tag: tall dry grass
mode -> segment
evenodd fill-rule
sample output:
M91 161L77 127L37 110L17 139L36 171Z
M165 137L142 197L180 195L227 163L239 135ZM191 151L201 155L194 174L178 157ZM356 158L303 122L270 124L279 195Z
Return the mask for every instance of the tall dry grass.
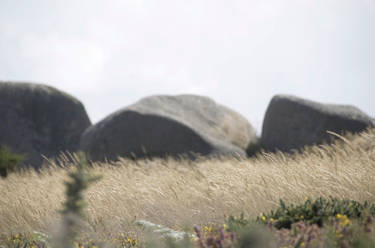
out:
M320 196L329 197L348 198L359 201L375 202L375 128L355 136L351 135L330 146L326 145L307 148L303 154L295 155L281 154L263 154L251 159L202 159L196 162L158 159L150 161L144 160L136 162L124 159L114 164L94 164L91 173L103 175L103 179L94 185L86 192L88 225L93 233L109 235L133 229L132 221L136 219L144 219L174 228L181 229L192 224L203 224L221 222L229 215L236 215L242 212L249 217L255 217L262 212L266 212L279 206L279 198L283 199L288 203L302 202L306 197L315 198ZM59 210L64 199L64 187L63 182L67 177L67 170L51 166L38 174L32 171L14 174L0 181L0 233L7 233L11 231L23 231L36 230L49 233L53 224L60 219Z

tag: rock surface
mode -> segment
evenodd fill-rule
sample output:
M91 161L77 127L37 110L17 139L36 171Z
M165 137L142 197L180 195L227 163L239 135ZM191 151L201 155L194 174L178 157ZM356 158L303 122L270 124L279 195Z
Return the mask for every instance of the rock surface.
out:
M236 154L244 156L246 147L257 138L254 129L245 118L228 108L218 104L206 97L191 95L170 96L166 95L158 95L145 98L130 106L117 111L85 131L81 139L81 149L87 152L91 160L101 160L105 159L114 160L118 157L157 157L187 155L194 158L194 152L203 155L223 155Z
M145 230L152 233L156 234L158 238L170 238L176 240L181 240L187 237L188 238L195 240L197 240L197 238L196 234L186 232L176 231L167 227L161 225L155 224L149 221L145 220L138 220L134 222L134 223L141 227Z
M84 130L91 125L89 118L82 103L73 97L52 87L40 84L7 82L0 82L0 144L8 146L12 152L17 153L25 154L27 157L25 164L29 164L35 168L39 168L43 160L41 153L47 157L52 157L59 154L60 151L74 151L78 148L80 137Z
M280 150L281 151L289 151L293 149L299 149L306 145L319 144L329 141L334 137L326 132L328 130L340 134L344 132L350 132L354 133L359 132L369 127L374 127L375 123L373 119L354 106L343 105L325 104L320 103L288 95L275 95L271 101L266 112L263 124L261 140L261 145L265 150L270 151Z

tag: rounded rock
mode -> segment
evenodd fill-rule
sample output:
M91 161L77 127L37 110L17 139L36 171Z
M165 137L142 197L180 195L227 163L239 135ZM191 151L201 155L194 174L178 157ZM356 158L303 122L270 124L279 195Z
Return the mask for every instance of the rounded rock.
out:
M26 155L25 165L28 164L35 168L39 168L42 164L43 160L43 156L49 157L53 157L57 155L61 152L73 152L77 150L81 135L85 129L92 125L82 103L75 98L67 94L52 87L40 84L17 82L0 82L0 144L9 147L12 152Z
M251 141L256 139L255 131L245 118L228 108L216 103L208 97L189 95L170 96L166 95L158 95L145 98L132 105L115 112L85 131L81 140L81 149L87 152L91 160L115 160L119 157L128 157L139 158L144 157L187 156L192 158L198 155L236 155L245 156L244 150Z

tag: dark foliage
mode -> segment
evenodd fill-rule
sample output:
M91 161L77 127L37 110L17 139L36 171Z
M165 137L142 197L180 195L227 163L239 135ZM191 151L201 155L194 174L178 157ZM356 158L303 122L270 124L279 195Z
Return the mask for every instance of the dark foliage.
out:
M0 148L0 176L4 178L8 176L9 173L17 170L22 162L26 159L24 155L15 154L10 152L8 148L6 146L2 145Z

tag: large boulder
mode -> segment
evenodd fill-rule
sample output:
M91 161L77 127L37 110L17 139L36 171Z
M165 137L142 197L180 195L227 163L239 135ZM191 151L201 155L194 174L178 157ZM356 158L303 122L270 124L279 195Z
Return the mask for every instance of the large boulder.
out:
M9 147L12 152L24 154L28 157L24 163L38 169L43 161L42 155L49 157L57 155L62 151L76 151L79 144L80 137L84 130L91 125L90 121L84 107L80 101L69 95L54 88L45 85L28 83L0 82L0 144Z
M270 151L280 150L281 151L290 151L294 149L298 150L307 145L319 144L332 141L333 136L326 132L331 131L338 134L342 134L345 132L350 132L354 133L359 132L369 127L374 127L375 123L372 118L367 115L357 108L352 106L344 105L324 104L288 95L275 95L271 101L266 112L263 124L261 139L261 144L264 149Z
M172 156L177 157L181 155L193 158L198 154L203 155L245 155L244 151L250 142L257 139L254 129L244 117L226 107L218 104L206 97L191 95L170 96L166 95L158 95L142 99L135 104L119 110L86 130L81 138L81 149L87 152L91 160L115 160L119 157L130 157L135 158Z

